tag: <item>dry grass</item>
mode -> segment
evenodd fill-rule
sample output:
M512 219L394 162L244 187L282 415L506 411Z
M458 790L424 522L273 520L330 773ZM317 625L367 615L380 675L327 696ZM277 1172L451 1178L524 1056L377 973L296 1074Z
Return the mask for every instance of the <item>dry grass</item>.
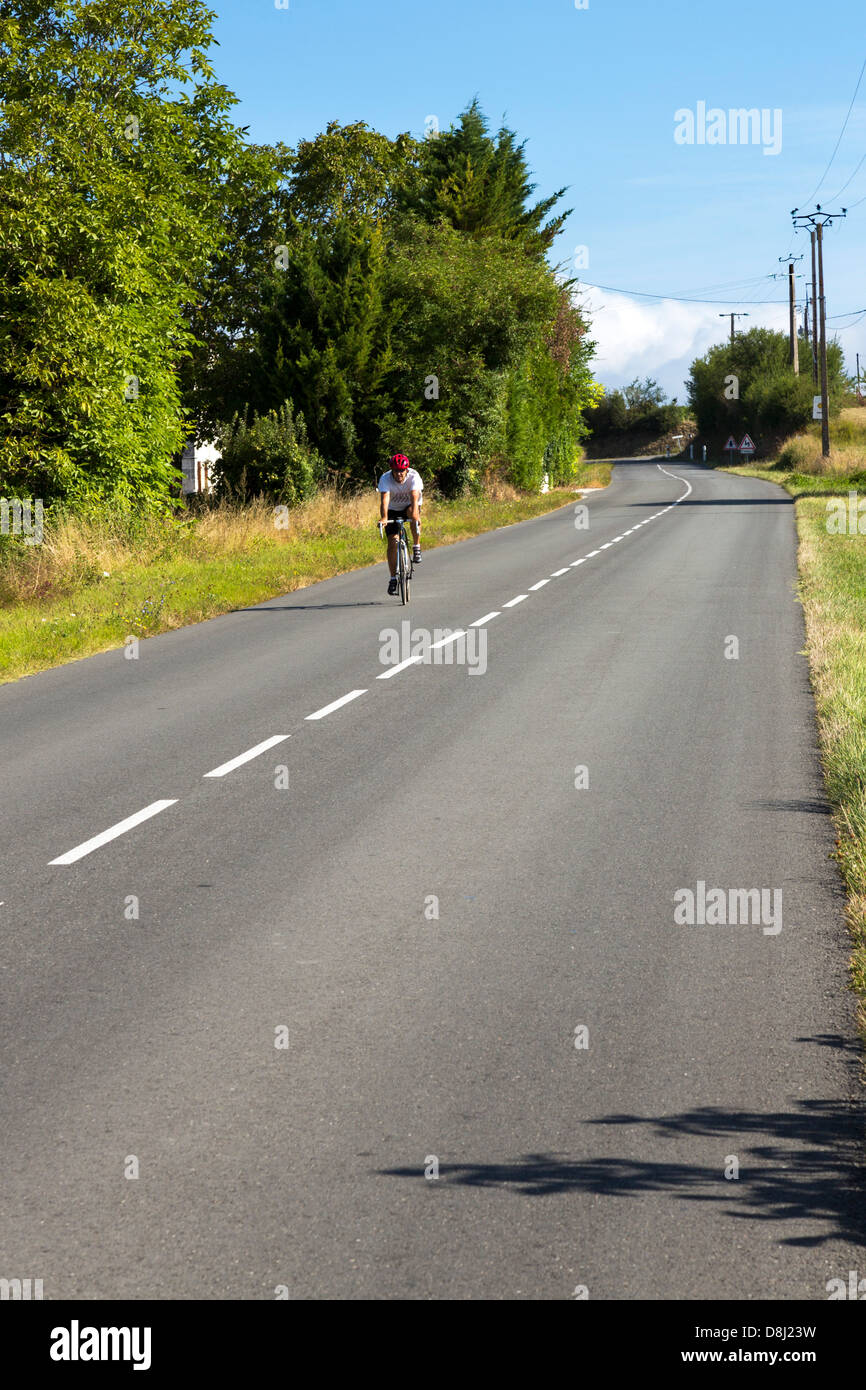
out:
M137 563L155 564L173 557L202 560L227 559L277 545L287 545L373 525L379 509L375 494L347 497L327 488L293 510L276 513L274 507L260 498L244 504L229 500L180 518L139 517L110 511L94 516L61 515L52 520L46 519L42 545L8 545L0 555L0 607L48 598L84 584L95 584Z
M57 517L45 523L43 544L29 547L19 538L0 536L0 681L13 679L84 656L122 646L129 636L146 637L262 601L348 571L383 562L384 548L375 526L379 504L375 492L349 497L334 490L321 492L303 505L286 512L264 502L197 505L176 519L110 514L95 518ZM507 526L574 502L574 491L566 487L543 494L519 494L507 484L497 484L490 495L448 500L429 497L424 509L422 540L428 551L500 526Z
M823 498L802 498L796 503L800 536L799 563L812 681L815 694L825 777L837 828L837 855L849 892L847 915L853 939L852 982L859 995L861 1023L866 1037L866 581L866 536L828 534L826 503Z
M822 455L820 424L813 424L805 431L787 439L780 450L778 467L797 473L815 476L849 476L866 470L866 410L847 408L840 411L840 418L832 423L830 429L830 457L826 460Z
M845 498L851 486L849 473L810 473L801 462L794 473L771 468L738 467L727 471L781 483L795 499L799 538L798 567L825 782L836 829L836 856L848 890L846 915L852 938L851 981L857 995L860 1026L866 1044L866 536L858 532L842 534L828 528L828 508L835 496Z
M822 456L820 439L807 434L791 436L782 447L779 457L779 465L793 472L818 476L830 475L847 476L866 470L866 445L831 443L831 455L828 460Z

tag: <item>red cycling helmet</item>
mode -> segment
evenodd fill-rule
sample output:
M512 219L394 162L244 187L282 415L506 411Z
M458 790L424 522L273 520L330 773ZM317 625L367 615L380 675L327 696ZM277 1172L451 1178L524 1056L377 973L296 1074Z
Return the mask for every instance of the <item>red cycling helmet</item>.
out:
M389 459L389 463L393 472L408 470L410 467L410 461L404 454L396 454Z

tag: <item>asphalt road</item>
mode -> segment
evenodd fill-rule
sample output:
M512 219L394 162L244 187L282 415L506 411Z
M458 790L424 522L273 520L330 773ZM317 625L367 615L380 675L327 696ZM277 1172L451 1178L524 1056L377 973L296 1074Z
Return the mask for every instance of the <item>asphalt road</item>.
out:
M826 1299L825 1282L863 1265L866 1204L854 1170L862 1159L863 1113L841 891L820 775L802 619L795 591L795 526L789 497L771 485L683 464L621 463L608 490L589 499L587 530L571 508L425 555L409 610L387 596L384 566L340 577L241 612L143 642L136 661L112 652L0 688L2 1277L43 1278L45 1298L269 1299L284 1285L292 1298L569 1299L583 1285L592 1299ZM698 888L767 891L765 917L732 925L681 923L676 905ZM406 621L436 642L451 629L471 632L390 676L381 633ZM84 853L88 841L160 801L163 809ZM221 776L204 775L277 736L282 740ZM357 690L363 693L318 719L308 717Z

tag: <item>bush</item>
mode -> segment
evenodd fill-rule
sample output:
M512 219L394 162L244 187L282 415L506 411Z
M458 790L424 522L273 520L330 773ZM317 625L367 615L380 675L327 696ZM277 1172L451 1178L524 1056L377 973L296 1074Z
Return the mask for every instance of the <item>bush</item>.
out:
M692 363L688 388L688 398L701 433L706 436L722 432L739 434L746 430L756 434L765 431L777 434L798 431L811 419L813 387L809 346L800 341L800 375L795 377L788 360L789 343L787 334L764 328L755 328L736 336L735 341L717 345ZM846 385L842 349L834 340L827 345L828 378L831 416L837 415Z
M217 496L238 495L247 500L253 496L264 495L278 502L293 505L303 501L313 492L322 475L322 461L309 444L303 415L294 413L290 400L277 409L262 415L254 414L250 423L247 411L242 418L236 415L220 437L221 458L217 465Z
M605 395L596 407L587 413L587 422L594 438L599 439L634 432L663 435L675 428L682 420L684 409L674 402L666 402L663 389L650 377L642 381L636 377L623 391L615 390Z
M789 367L772 371L758 377L749 384L743 394L743 404L748 418L759 422L760 428L775 432L793 433L801 429L811 420L814 388L811 378L795 377Z

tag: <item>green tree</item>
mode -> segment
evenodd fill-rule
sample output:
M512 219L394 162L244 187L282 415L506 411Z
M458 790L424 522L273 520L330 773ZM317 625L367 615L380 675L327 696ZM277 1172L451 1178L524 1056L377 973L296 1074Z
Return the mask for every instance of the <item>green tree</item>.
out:
M454 228L475 237L491 235L518 242L540 258L550 248L571 210L544 221L565 192L564 188L531 206L526 206L537 185L532 183L525 156L525 142L518 144L514 132L502 126L495 138L490 135L487 121L476 98L460 116L457 125L424 141L418 148L417 176L402 194L402 204L429 223L445 220Z
M220 240L220 210L243 148L242 136L227 117L235 98L215 79L208 57L212 13L198 0L54 0L6 0L0 15L0 462L3 489L75 500L98 496L157 506L168 498L176 477L171 460L186 436L176 369L192 343L182 314Z
M254 330L266 292L266 286L283 254L288 216L287 180L293 155L285 146L248 146L237 151L232 177L224 186L224 198L219 208L220 240L196 284L194 299L186 306L184 318L193 338L188 355L179 363L183 403L192 432L199 441L213 438L228 419L243 412L254 395L257 366L254 354Z
M688 400L701 432L708 435L766 429L774 433L795 432L811 419L814 388L811 373L811 357L807 345L800 343L800 374L795 377L788 360L789 342L787 334L764 328L754 328L747 332L713 347L692 363L688 385ZM831 414L836 414L841 405L846 387L842 349L834 339L827 347L828 377Z
M301 141L292 157L289 202L291 213L300 223L318 226L332 226L344 219L383 219L394 211L401 193L409 181L420 145L406 132L392 140L372 129L363 120L346 126L332 120L325 131L312 140Z
M542 329L525 353L518 367L509 374L506 423L506 449L511 480L518 486L528 490L538 489L546 472L552 485L565 484L575 476L579 442L589 433L584 414L601 395L601 389L592 379L589 366L594 346L586 337L587 328L579 312L572 303L567 283L559 287L556 318L550 330Z
M387 249L382 223L360 215L313 228L294 224L287 246L285 268L272 271L265 286L254 351L254 383L251 399L260 412L289 396L303 415L313 444L329 466L356 481L369 481L370 465L378 443L378 419L384 412L383 383L390 366L389 328L383 305Z
M457 492L480 475L488 456L501 448L508 371L517 366L540 334L553 331L559 299L558 285L547 266L527 257L520 247L490 237L476 241L445 223L434 226L407 219L387 259L387 302L391 326L392 367L386 383L398 417L422 409L446 415L459 446L452 465L439 478L442 488Z

